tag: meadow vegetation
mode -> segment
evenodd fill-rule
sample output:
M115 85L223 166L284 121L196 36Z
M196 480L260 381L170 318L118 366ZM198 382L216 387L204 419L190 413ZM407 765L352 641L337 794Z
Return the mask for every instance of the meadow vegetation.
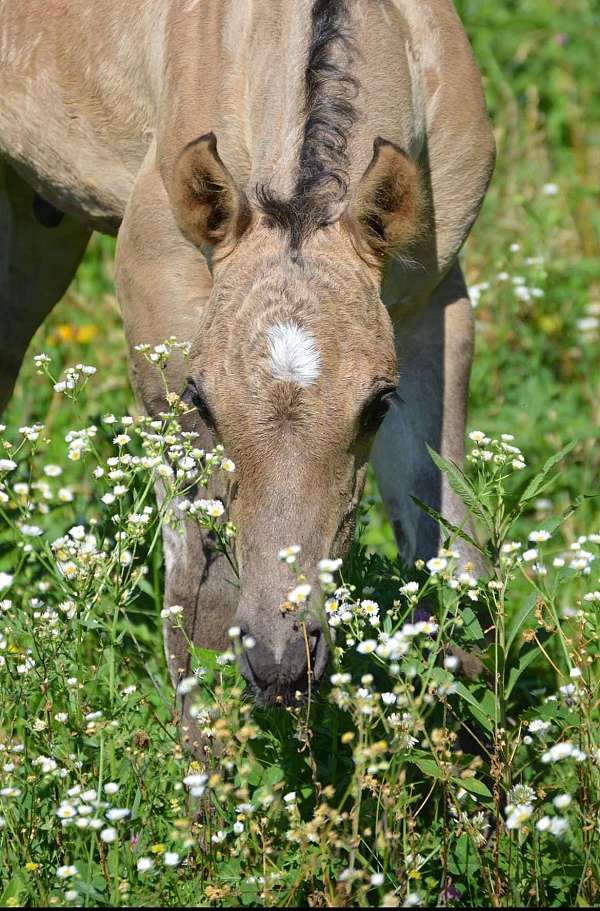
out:
M591 44L600 22L597 0L461 0L457 5L474 43L498 140L499 164L481 217L463 255L477 321L477 354L471 386L469 457L465 470L439 462L470 510L490 574L478 580L457 565L456 542L465 531L444 525L445 545L429 565L401 566L372 478L361 510L360 535L343 567L325 559L316 596L335 643L327 681L296 708L259 711L247 697L234 658L239 649L251 646L232 628L230 651L220 654L192 647L192 674L179 688L193 698L195 722L212 749L201 763L182 748L177 703L164 664L161 625L166 615L177 624L180 609L162 600L161 525L182 521L172 504L194 482L234 468L222 450L202 454L178 427L183 405L175 398L159 421L138 415L127 383L125 345L112 283L113 242L96 237L71 289L35 338L0 434L0 904L114 906L596 906L600 899L600 746L598 666L600 631L599 391L600 264L596 174L600 171L600 106ZM207 498L187 517L213 530L221 548L229 553L234 533L220 504ZM283 540L280 558L289 565L291 601L303 616L302 553ZM160 371L177 343L167 340L164 348L146 353ZM477 651L482 665L474 678L464 653ZM158 507L151 488L159 476L167 494Z

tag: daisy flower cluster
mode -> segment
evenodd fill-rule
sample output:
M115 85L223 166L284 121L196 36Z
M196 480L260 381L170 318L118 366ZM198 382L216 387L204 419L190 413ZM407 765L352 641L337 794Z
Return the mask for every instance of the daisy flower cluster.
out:
M81 363L66 368L61 378L57 379L52 372L51 366L52 362L50 357L43 352L34 356L33 360L38 374L47 376L51 382L55 393L61 394L75 402L87 384L90 378L96 374L98 368Z
M546 281L545 261L543 256L530 256L522 257L521 244L514 242L508 246L506 268L496 273L492 279L474 283L469 286L469 296L474 310L492 289L495 295L499 293L505 293L511 296L520 304L529 307L545 297L545 290L540 285ZM554 186L552 183L545 186Z
M556 546L552 541L553 533L545 529L538 529L529 533L527 542L507 541L501 547L502 561L508 566L519 565L537 575L544 576L548 574L549 566L557 570L566 569L588 577L593 570L593 564L597 557L597 548L600 543L600 534L595 533L579 536L577 540L571 543L568 549L560 549L557 553Z
M134 346L134 350L139 353L152 365L160 369L164 369L171 356L178 351L185 360L189 357L191 347L191 343L179 341L173 336L158 344L153 346L149 344L145 343L138 344Z
M185 419L186 402L165 390L165 412L152 416L101 414L87 424L82 404L75 431L59 433L63 457L48 457L47 428L32 421L11 437L1 430L0 489L1 537L0 570L0 848L10 882L21 883L20 903L200 904L291 905L300 898L307 904L399 907L456 903L476 886L482 902L501 904L516 881L542 890L536 864L559 849L594 878L594 846L600 773L596 663L599 631L596 533L568 537L536 503L545 477L532 478L530 498L510 493L527 461L511 436L473 431L470 473L448 473L478 523L478 539L466 521L459 530L445 526L442 547L409 568L363 555L360 563L328 555L309 568L297 543L282 547L277 557L289 570L289 581L277 595L290 623L303 624L310 613L319 618L332 660L322 679L276 710L259 708L249 699L236 659L259 645L238 626L229 627L227 648L219 654L191 642L186 605L162 600L157 544L161 531L194 522L228 548L236 532L228 520L227 493L236 468L219 444L208 451ZM159 657L162 620L189 650L169 682ZM169 356L187 357L188 348L172 341L137 352L164 373ZM86 375L81 374L68 392L79 397Z
M508 471L520 471L527 466L522 452L514 443L514 435L506 433L501 434L500 439L493 439L480 430L474 430L469 433L469 438L475 445L467 456L467 460L478 465L488 463L498 468L510 469Z

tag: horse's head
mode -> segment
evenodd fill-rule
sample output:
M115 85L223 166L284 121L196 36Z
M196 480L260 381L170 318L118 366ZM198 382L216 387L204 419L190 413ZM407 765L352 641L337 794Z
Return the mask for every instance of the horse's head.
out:
M414 164L396 146L379 141L370 165L347 206L335 219L319 219L319 212L297 201L296 212L252 201L238 188L217 154L214 137L209 134L187 148L180 158L171 197L182 232L212 259L214 289L192 349L189 387L201 419L223 444L237 466L229 516L238 528L236 549L242 587L236 623L257 644L243 657L243 674L266 703L305 691L309 665L316 679L325 671L328 649L317 618L306 604L305 623L296 611L282 607L295 581L277 555L282 546L300 545L300 561L315 599L317 564L322 557L343 556L351 539L355 512L361 496L372 440L388 408L393 407L398 379L393 327L379 295L381 255L409 244L419 229L419 182Z

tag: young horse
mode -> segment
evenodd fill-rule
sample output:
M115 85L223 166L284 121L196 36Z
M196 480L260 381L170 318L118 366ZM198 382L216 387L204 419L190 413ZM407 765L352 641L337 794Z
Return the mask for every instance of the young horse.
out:
M237 465L233 481L221 494L238 529L239 584L195 525L180 534L165 528L166 604L183 604L187 633L195 643L221 648L233 620L258 643L243 661L243 673L264 702L288 698L305 686L309 662L317 680L326 667L327 647L316 619L308 623L309 653L298 621L279 609L290 580L275 556L279 547L298 543L310 582L320 557L345 553L371 450L379 483L404 559L428 558L438 550L438 528L412 503L413 493L459 523L464 512L428 457L425 442L457 462L462 461L466 398L473 344L471 311L457 256L479 210L493 168L494 143L472 54L450 0L136 0L105 0L7 0L0 9L0 398L6 403L31 336L71 281L93 229L118 235L117 288L131 353L131 378L137 397L149 414L164 408L163 389L134 346L170 337L192 341L191 365L171 364L170 388L187 391L199 409L194 423L206 445L219 438ZM165 645L174 682L188 670L187 648L181 634L168 627Z

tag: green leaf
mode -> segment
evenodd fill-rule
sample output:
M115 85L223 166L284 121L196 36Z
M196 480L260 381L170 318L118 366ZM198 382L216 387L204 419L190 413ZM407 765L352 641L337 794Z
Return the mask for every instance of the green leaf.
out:
M456 464L446 459L426 444L430 456L437 467L446 475L451 488L468 508L475 515L482 521L489 533L493 531L493 522L489 512L484 505L479 502L476 492L471 483Z
M193 655L200 662L201 666L210 671L216 669L217 665L217 658L219 653L211 649L201 648L194 648Z
M485 784L478 779L473 777L469 777L465 778L455 778L452 780L465 790L478 796L490 799L493 799L493 795Z
M538 495L541 490L547 476L553 467L565 457L574 447L577 441L573 441L551 457L545 463L541 472L536 475L529 483L520 498L519 503L519 508Z
M489 719L495 719L497 710L496 697L493 691L484 685L480 685L477 696L481 710Z
M515 685L524 671L535 659L540 654L539 647L534 647L521 656L517 665L511 667L505 692L505 698L508 699Z
M431 759L411 757L411 763L415 765L428 777L440 780L445 780L444 774L436 762Z
M26 883L22 877L18 875L10 880L0 895L0 907L7 907L9 904L9 899L12 899L11 905L16 899L17 907L20 903L21 893L26 891L27 887Z
M155 591L154 586L150 583L148 579L142 576L137 582L138 589L148 596L153 599L155 598Z
M535 592L530 595L514 617L508 628L506 636L506 654L508 654L513 643L520 630L531 613L534 609L538 596Z
M82 879L78 879L77 884L77 891L83 895L95 900L96 902L100 902L104 904L105 898L91 883L87 883ZM102 881L105 889L107 885ZM95 878L93 882L98 882Z
M472 694L462 682L456 683L456 693L461 696L466 703L470 712L475 719L483 728L489 732L493 732L493 725L495 714L489 712L490 705L485 705L486 701L485 697L480 701Z
M462 638L468 642L474 642L484 640L484 635L483 631L475 612L468 606L461 609L460 616L463 622L460 632Z
M284 772L280 765L274 764L265 770L263 777L263 785L272 787L284 778Z
M432 667L430 674L431 681L438 685L448 684L454 681L453 675L446 669L440 666Z
M478 852L467 833L463 833L457 840L453 851L451 851L448 860L448 869L453 875L457 876L472 877L480 868L480 862Z
M131 818L136 820L139 807L140 807L142 798L141 789L137 788L133 804L131 808Z
M238 773L236 776L235 780L238 787L245 781L253 787L256 787L263 782L263 769L257 764L251 767L249 771L245 771L243 777Z
M575 499L563 513L560 518L551 523L548 528L551 534L555 532L582 504L585 500L597 498L600 494L582 494Z
M416 505L424 512L441 525L452 536L457 537L469 543L469 545L485 556L484 551L478 543L467 533L457 526L447 520L439 512L422 501L414 495L410 497Z

